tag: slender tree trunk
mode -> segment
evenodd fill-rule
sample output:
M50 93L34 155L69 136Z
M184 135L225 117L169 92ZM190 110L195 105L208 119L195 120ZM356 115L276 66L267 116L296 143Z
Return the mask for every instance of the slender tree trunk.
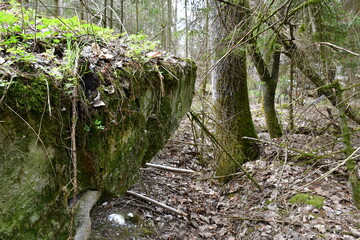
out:
M110 9L109 16L109 26L111 29L115 26L113 24L113 20L114 4L114 0L110 0L110 7L109 11Z
M167 45L167 51L169 51L171 50L172 32L171 28L172 26L172 0L167 0L167 32L166 37Z
M136 33L139 33L140 29L139 24L139 0L135 0L136 14Z
M281 137L282 135L282 131L281 126L278 119L275 107L275 95L277 84L277 79L273 79L271 78L270 80L265 82L264 86L263 99L263 106L266 123L269 133L270 137L273 138Z
M123 27L124 23L124 0L119 0L121 1L120 12L120 17L121 23L120 28L120 32L123 33L124 31Z
M188 23L188 0L185 0L185 57L187 58L189 57L189 53L188 48L189 48L188 43L188 26L189 28Z
M174 31L175 33L178 29L177 27L178 11L178 1L175 1L174 14L173 18L174 26ZM175 55L177 55L178 47L179 43L178 45L178 39L175 35L173 38L174 43L174 47L173 51Z
M160 0L159 2L160 6L159 6L161 10L161 44L164 49L166 49L167 48L166 43L166 30L165 13L165 1L167 0Z
M236 172L243 163L257 158L259 153L258 145L252 141L247 139L243 139L243 137L257 137L252 120L249 104L247 85L246 50L242 48L234 50L222 60L215 65L212 76L213 84L213 98L216 117L218 124L216 134L218 138L232 155L235 161L231 160L222 149L218 149L216 153L217 165L216 173L220 176L225 176ZM230 5L224 5L214 14L218 14L213 26L213 48L215 48L215 59L220 59L226 51L230 43L227 39L230 33L239 23L245 19L245 14L240 8ZM248 3L245 1L237 1L233 3L243 5ZM226 182L229 178L223 178Z
M209 34L210 36L209 29L209 13L206 13L205 18L205 24L204 35L205 33L204 42L204 51L203 55L204 67L205 76L202 80L201 89L201 97L202 95L201 101L201 105L202 111L201 109L202 114L201 119L204 126L206 125L205 118L206 120L206 111L207 107L205 101L207 94L207 85L209 80L209 76L207 73L208 70L210 65L209 48ZM205 135L203 131L201 131L201 141L200 152L202 153L204 152L205 140ZM205 6L208 10L209 6L209 0L206 0L206 4Z
M293 90L294 82L294 60L292 59L290 59L290 79L289 96L289 126L290 130L294 130L294 101L293 96L294 88Z
M352 148L351 139L345 112L346 106L342 98L342 91L341 86L339 82L336 82L332 84L335 88L336 96L337 107L339 119L339 123L341 130L342 136L342 140L345 148L344 151L347 158L353 153L354 149ZM357 174L356 163L354 159L355 158L351 158L347 161L346 165L350 183L352 188L352 195L355 206L360 210L360 180Z
M63 7L62 9L63 1L61 0L55 0L56 8L56 14L59 18L60 17L63 15Z
M275 107L275 96L278 78L278 75L280 63L280 53L277 49L273 54L273 58L272 69L271 74L260 52L255 43L254 42L251 46L250 54L260 77L261 81L264 83L263 88L263 108L267 127L270 137L273 138L282 137L282 131L281 126L278 119Z
M103 27L105 27L106 29L107 25L107 12L108 0L104 0L104 4L103 17Z

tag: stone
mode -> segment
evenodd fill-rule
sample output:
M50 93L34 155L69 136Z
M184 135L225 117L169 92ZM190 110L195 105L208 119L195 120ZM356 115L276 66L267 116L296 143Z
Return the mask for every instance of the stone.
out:
M72 91L75 85L79 91L76 101L76 110L78 114L76 124L76 157L77 187L78 197L90 190L100 192L104 201L109 198L121 196L137 180L140 167L150 160L162 147L175 130L190 107L193 98L196 73L196 66L192 61L178 59L173 63L169 63L162 59L154 59L150 62L140 62L126 60L126 66L108 67L122 60L117 57L106 57L97 61L95 65L89 63L85 54L79 62L80 78L71 85L67 79L58 79L29 63L25 66L12 66L13 80L0 104L0 175L2 179L0 183L0 239L67 239L70 233L71 205L76 203L79 199L72 199L73 193L74 168L70 151L71 143L72 101ZM91 96L101 96L101 106L91 106ZM6 74L0 71L0 78L6 78ZM124 82L129 84L123 88Z

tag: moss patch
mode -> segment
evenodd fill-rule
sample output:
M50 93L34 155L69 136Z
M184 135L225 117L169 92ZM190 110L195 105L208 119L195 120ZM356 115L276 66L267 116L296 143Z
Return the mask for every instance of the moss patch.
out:
M289 202L293 204L297 204L310 205L314 206L318 208L319 208L323 207L324 203L324 198L320 196L308 194L302 193L298 194L297 194L290 199Z

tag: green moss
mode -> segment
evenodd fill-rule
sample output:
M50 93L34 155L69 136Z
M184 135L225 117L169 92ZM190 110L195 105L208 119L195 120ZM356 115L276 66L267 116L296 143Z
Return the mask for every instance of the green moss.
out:
M71 99L72 88L77 81L70 82L65 78L56 78L49 76L43 69L23 68L15 64L11 67L17 74L2 101L15 110L16 114L0 103L0 159L2 182L0 186L0 239L67 239L70 215L68 208L68 202L72 196L72 164L70 156ZM178 64L170 65L159 63L157 69L150 64L141 66L134 62L123 68L103 73L98 72L90 76L99 81L98 89L106 106L95 108L89 104L90 100L85 97L88 93L79 85L78 118L76 129L78 184L78 192L96 188L104 193L104 197L122 195L137 179L140 166L151 159L177 127L182 117L190 107L196 74L196 67L192 61L188 60ZM112 84L116 92L110 94L104 90ZM81 62L79 68L86 71L88 63ZM144 227L144 234L151 233L151 227ZM49 99L52 112L50 117L48 103ZM35 134L40 133L41 142ZM160 90L163 83L164 93ZM0 78L6 79L5 75ZM66 85L71 82L72 86Z
M44 111L44 106L50 93L47 92L47 84L52 84L46 80L46 77L39 74L38 76L33 76L29 75L22 77L16 77L10 87L11 91L5 97L5 101L10 105L15 106L17 111L32 111L40 112Z
M319 208L323 207L324 203L324 198L320 196L308 194L302 193L298 194L297 194L289 200L290 203L295 204L300 204L311 205L316 207Z

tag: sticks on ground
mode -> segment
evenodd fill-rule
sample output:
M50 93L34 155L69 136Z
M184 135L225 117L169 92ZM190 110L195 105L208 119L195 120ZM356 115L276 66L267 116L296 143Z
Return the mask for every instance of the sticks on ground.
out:
M150 163L146 163L145 166L156 168L167 171L181 173L198 173L198 172L193 170L180 168L176 168L167 166L154 164Z
M127 193L138 198L152 203L165 209L166 209L171 212L179 215L186 216L187 216L187 214L181 211L166 205L155 200L140 194L139 194L129 190L125 192Z

